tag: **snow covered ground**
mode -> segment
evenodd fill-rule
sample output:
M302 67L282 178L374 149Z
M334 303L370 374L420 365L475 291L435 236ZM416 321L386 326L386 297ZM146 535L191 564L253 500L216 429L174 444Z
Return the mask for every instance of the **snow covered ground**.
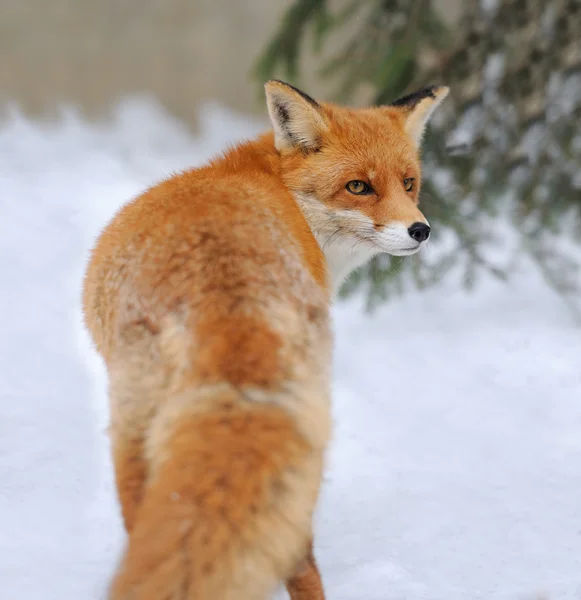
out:
M506 287L488 280L471 295L449 286L396 299L369 318L354 300L336 307L335 435L317 521L316 546L330 600L575 600L581 599L581 334L561 300L543 285L539 276L527 267ZM126 102L109 125L90 125L67 113L57 125L38 125L14 115L0 125L0 599L5 600L99 600L124 542L114 491L105 430L107 421L104 372L81 327L79 302L80 281L88 249L100 228L124 201L174 170L200 162L232 140L250 135L262 125L212 107L205 112L201 134L193 138L151 103Z

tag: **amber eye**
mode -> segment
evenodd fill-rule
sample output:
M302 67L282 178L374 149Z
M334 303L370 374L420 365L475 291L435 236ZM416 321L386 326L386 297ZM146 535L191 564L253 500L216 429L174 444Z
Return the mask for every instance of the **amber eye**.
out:
M404 187L407 192L411 192L413 190L414 186L415 178L405 178L403 181Z
M351 193L357 195L364 195L372 193L372 188L368 184L363 181L359 180L351 180L346 185L346 189Z

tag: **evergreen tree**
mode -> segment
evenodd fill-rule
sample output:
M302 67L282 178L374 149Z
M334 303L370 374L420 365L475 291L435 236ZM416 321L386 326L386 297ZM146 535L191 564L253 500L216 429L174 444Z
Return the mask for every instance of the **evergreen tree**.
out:
M370 305L401 289L411 280L421 287L438 281L450 270L460 273L469 286L483 270L505 279L517 254L525 252L535 260L549 284L571 299L576 289L578 266L572 244L581 234L581 0L462 0L463 13L458 28L448 29L430 0L345 0L338 9L327 0L295 0L257 65L256 74L262 81L278 75L300 86L301 49L310 32L318 51L331 33L348 25L354 33L330 60L321 61L320 75L336 83L336 101L348 102L363 85L372 86L375 104L387 103L416 88L441 83L450 86L452 92L432 120L423 150L424 172L422 203L439 243L422 255L402 260L381 255L347 281L343 293L368 285ZM508 222L518 235L505 235Z

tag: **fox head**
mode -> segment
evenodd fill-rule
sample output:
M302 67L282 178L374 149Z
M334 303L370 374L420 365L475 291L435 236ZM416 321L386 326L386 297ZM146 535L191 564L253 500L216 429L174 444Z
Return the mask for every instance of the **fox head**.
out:
M270 80L265 86L268 109L274 132L274 142L279 153L283 180L296 199L325 255L333 283L336 288L350 272L377 254L383 252L398 256L414 254L427 243L430 232L429 224L418 207L421 178L419 151L424 130L431 115L448 93L448 87L430 87L404 97L389 105L362 109L356 109L319 102L285 82Z

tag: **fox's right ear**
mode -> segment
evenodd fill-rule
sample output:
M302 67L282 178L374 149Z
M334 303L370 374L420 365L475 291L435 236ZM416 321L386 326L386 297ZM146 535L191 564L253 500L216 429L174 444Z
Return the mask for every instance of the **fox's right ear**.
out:
M327 128L326 119L321 106L313 99L293 86L277 80L270 80L265 85L265 89L268 109L275 135L275 146L279 151L295 147L307 150L314 150L318 148L321 142L321 135Z

